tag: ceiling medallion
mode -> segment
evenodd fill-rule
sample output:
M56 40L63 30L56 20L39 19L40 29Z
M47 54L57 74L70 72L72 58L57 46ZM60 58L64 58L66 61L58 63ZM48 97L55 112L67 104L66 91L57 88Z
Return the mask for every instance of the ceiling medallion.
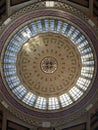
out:
M54 57L48 56L46 57L43 59L42 58L41 64L41 68L44 73L52 74L53 73L57 70L57 61Z

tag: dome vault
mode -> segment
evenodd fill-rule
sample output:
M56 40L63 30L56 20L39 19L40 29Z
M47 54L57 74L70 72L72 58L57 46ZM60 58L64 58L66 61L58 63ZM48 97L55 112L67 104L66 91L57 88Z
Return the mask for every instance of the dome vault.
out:
M79 18L73 15L68 12L61 9L56 10L55 6L51 9L45 6L45 2L42 2L43 8L36 8L36 10L31 11L32 5L24 9L20 11L18 18L14 14L12 17L12 23L4 26L4 30L1 36L2 40L1 45L1 49L2 53L1 57L2 67L1 65L2 84L1 88L8 102L12 104L9 110L12 111L15 106L18 114L19 110L22 115L26 114L29 118L30 123L35 125L36 123L32 121L31 117L36 118L37 122L41 122L41 119L46 120L53 121L57 118L66 118L72 111L76 112L77 108L81 110L81 104L85 105L89 97L96 88L94 85L96 73L96 56L97 54L95 46L97 42L96 36L92 32L90 28ZM27 8L29 9L22 17L21 13L25 12ZM63 122L59 122L59 126L60 124Z

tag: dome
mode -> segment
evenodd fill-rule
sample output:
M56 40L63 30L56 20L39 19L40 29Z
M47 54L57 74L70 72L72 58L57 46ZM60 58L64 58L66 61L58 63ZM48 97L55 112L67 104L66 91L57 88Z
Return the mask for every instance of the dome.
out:
M83 20L87 21L88 19L82 13L83 18L78 17L72 14L68 11L69 6L63 3L63 8L61 2L53 2L52 5L47 5L47 2L41 2L31 5L19 11L19 15L16 11L16 14L10 17L11 22L4 25L4 30L1 36L3 42L2 43L1 65L2 83L2 91L10 104L20 111L33 117L44 118L44 119L48 117L49 119L57 117L57 118L62 117L67 114L68 111L71 112L75 111L81 108L81 104L84 105L89 98L90 95L92 95L92 91L96 91L94 86L92 87L95 80L96 74L97 64L96 53L96 47L97 39L88 24L89 23L85 24ZM42 7L39 7L40 3Z
M29 106L44 110L51 110L60 109L61 107L65 107L77 101L85 92L89 88L93 78L95 61L94 60L94 51L90 43L91 42L79 27L75 27L72 23L68 23L68 21L60 19L59 17L54 19L49 17L44 18L40 18L25 25L21 28L13 33L8 43L4 52L3 65L3 69L4 76L6 80L7 86L14 95L20 100Z

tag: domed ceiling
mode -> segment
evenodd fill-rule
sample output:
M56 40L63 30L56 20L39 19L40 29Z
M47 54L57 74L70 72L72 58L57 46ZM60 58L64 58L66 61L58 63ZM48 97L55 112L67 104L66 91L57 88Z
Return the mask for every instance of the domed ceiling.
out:
M75 106L81 107L82 102L86 103L87 100L92 93L92 92L96 91L92 85L94 83L96 74L96 57L97 53L95 48L97 41L96 37L88 26L89 25L85 25L83 21L75 16L65 11L60 9L58 11L55 7L47 7L45 2L41 2L43 8L39 9L36 4L36 9L38 9L34 11L30 11L34 5L28 7L24 9L22 13L28 10L27 14L21 15L21 10L18 17L13 15L12 18L12 22L5 27L3 32L1 36L2 41L1 46L2 51L1 56L1 60L2 66L1 70L2 78L2 92L10 103L15 107L21 111L31 116L38 116L38 118L47 118L45 117L52 118L59 117L66 113L69 108L70 111L76 109ZM59 3L55 3L55 5ZM65 7L67 6L63 4Z

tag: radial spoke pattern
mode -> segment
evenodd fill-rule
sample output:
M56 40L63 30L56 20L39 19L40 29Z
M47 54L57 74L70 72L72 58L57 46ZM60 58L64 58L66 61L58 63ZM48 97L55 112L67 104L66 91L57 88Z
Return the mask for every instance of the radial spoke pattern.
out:
M3 64L4 74L6 78L6 83L7 81L8 86L14 95L16 95L17 98L23 100L21 101L28 105L34 107L38 109L47 110L45 109L51 110L60 109L60 107L65 107L71 104L79 99L85 92L91 83L93 77L94 71L94 59L93 50L89 42L86 37L79 29L68 23L64 21L55 19L47 19L38 20L28 24L21 29L15 34L14 34L12 38L9 42L7 46L5 51ZM41 33L45 33L47 32L58 33L71 40L71 41L77 48L81 56L82 67L80 76L77 81L75 86L72 86L68 93L65 93L56 97L43 97L36 95L33 93L27 90L26 87L21 84L21 82L17 75L17 71L16 64L18 52L20 51L23 45L24 44L32 37L33 37Z

